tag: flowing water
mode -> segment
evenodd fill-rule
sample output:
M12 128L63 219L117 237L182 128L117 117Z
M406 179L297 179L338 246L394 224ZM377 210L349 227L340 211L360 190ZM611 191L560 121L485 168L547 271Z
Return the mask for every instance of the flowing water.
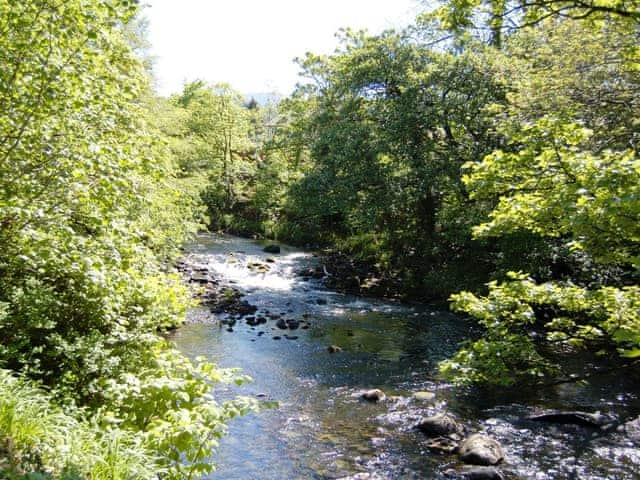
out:
M240 319L231 332L203 307L190 312L190 322L172 336L179 348L189 356L204 355L222 367L239 367L255 381L241 387L218 387L215 392L222 399L240 394L278 401L279 408L234 420L214 457L218 467L210 479L334 479L360 474L364 478L415 479L445 478L445 471L458 465L456 456L433 453L426 448L424 435L412 427L421 416L443 411L454 412L471 431L485 432L502 442L506 458L501 468L507 478L538 479L640 479L640 452L622 433L596 431L582 427L535 423L524 419L541 408L612 412L624 420L640 415L638 375L611 376L586 385L571 384L544 390L509 392L456 389L435 379L436 363L454 352L459 342L475 334L473 325L445 311L343 295L323 288L319 280L304 280L294 272L318 261L310 254L284 245L280 254L265 254L259 242L223 235L202 235L189 249L192 260L205 265L218 278L245 293L248 302L258 307L258 313L308 321L309 328L286 331L277 328L275 319L253 328ZM361 389L382 388L388 400L378 403L362 402L358 397ZM415 391L433 391L436 401L422 403L411 396ZM263 262L270 267L268 272L247 268L253 262ZM328 346L339 346L343 351L329 353Z

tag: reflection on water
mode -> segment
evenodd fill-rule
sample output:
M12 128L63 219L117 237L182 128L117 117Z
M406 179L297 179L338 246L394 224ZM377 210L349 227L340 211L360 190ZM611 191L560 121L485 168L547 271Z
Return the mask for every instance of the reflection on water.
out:
M187 325L176 333L174 339L181 350L191 356L204 355L222 367L239 367L255 381L239 390L246 395L261 395L280 402L280 408L234 421L215 458L219 468L211 479L281 479L338 478L362 472L375 473L380 478L440 478L454 458L428 452L422 436L410 427L423 414L446 408L458 414L473 430L486 431L502 441L507 455L506 473L514 478L551 479L633 479L640 464L639 452L618 434L595 436L578 428L553 427L522 421L536 407L578 407L591 410L613 408L631 415L640 413L638 395L637 378L619 379L616 385L604 379L602 384L564 386L545 392L520 392L507 399L504 392L456 391L432 378L438 361L454 352L458 343L469 335L470 325L448 313L338 294L295 276L294 271L315 263L313 256L285 246L279 255L264 254L260 243L228 236L202 236L190 248L197 260L247 294L245 298L263 313L276 313L286 318L309 321L310 328L286 332L278 328L274 320L253 328L239 320L231 333L214 322ZM382 388L391 399L381 404L361 403L356 396L359 389ZM410 393L421 390L436 391L436 405L425 405L412 399ZM216 391L220 398L236 395L239 389L229 387ZM326 347L335 345L343 350L331 355ZM205 310L193 310L192 317L209 315ZM268 271L263 268L250 268L251 264L267 265Z

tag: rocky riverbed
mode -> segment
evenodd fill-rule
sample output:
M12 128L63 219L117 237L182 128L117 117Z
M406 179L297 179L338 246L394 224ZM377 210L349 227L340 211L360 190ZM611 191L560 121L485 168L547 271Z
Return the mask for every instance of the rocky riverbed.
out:
M173 334L177 345L189 355L203 354L225 367L240 367L256 380L243 391L221 390L221 396L243 393L280 402L280 408L232 423L229 435L218 452L219 471L210 478L224 479L329 478L372 479L385 478L552 479L633 479L640 468L640 427L637 377L599 379L589 385L569 384L543 390L501 391L459 390L438 381L434 375L437 362L454 351L458 343L474 333L474 326L448 313L336 293L325 285L330 274L315 256L282 245L264 252L265 244L228 236L201 236L178 266L202 304L188 315L190 323Z

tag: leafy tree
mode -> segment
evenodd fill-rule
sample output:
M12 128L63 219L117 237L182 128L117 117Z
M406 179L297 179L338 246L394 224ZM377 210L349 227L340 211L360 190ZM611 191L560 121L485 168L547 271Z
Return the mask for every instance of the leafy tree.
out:
M491 120L482 113L487 104L502 100L502 87L494 80L495 64L479 50L460 55L423 48L407 36L389 33L376 37L346 32L341 52L330 57L308 56L302 64L305 74L313 82L299 91L297 100L290 102L293 118L288 130L290 144L297 157L305 151L300 145L307 146L310 160L302 166L304 177L293 186L285 211L287 220L307 234L305 241L337 242L377 264L388 274L401 278L406 290L420 291L433 282L427 277L442 266L444 257L456 264L466 242L470 242L470 227L481 215L482 207L469 203L460 180L460 167L468 158L482 158L497 142L490 129Z
M626 23L607 21L597 26L567 21L545 23L533 32L523 32L510 40L517 61L526 63L523 76L516 79L510 105L504 113L502 128L509 143L486 157L482 162L468 165L464 180L474 199L499 198L487 221L474 228L475 236L490 237L524 230L554 240L581 257L592 272L615 269L616 275L593 274L583 277L569 273L565 278L539 283L524 273L510 273L506 282L489 284L489 295L481 297L465 292L453 296L453 307L477 317L487 329L485 337L461 350L453 360L443 363L443 372L459 382L484 381L509 384L531 375L557 374L559 367L545 360L544 350L558 343L574 348L599 346L604 354L613 350L625 357L634 358L640 355L640 310L637 303L640 236L638 230L640 165L636 155L637 127L633 113L637 88L637 54ZM578 43L584 47L578 55L565 47ZM545 91L536 91L541 82L550 87ZM629 103L615 101L629 97Z
M182 323L188 302L187 292L176 274L167 272L183 238L197 228L191 200L175 182L172 159L160 132L149 120L148 86L142 62L134 55L124 31L137 9L136 2L124 0L16 1L0 0L0 285L0 365L31 379L50 392L42 402L58 402L78 417L94 415L102 422L89 430L99 436L96 443L105 445L110 437L138 447L155 462L147 468L168 478L188 478L211 467L206 460L217 438L224 432L223 420L246 411L252 404L238 400L218 405L210 395L212 383L232 376L204 362L192 363L176 352L156 332ZM11 444L14 431L0 430L2 445ZM134 467L125 477L138 477ZM28 442L20 445L24 452L31 448ZM133 456L130 465L139 465Z
M489 30L491 34L490 40L493 45L500 47L502 43L502 32L535 25L551 17L579 20L586 19L601 19L609 15L618 16L640 24L640 3L636 0L517 0L513 1L499 0L452 0L444 2L442 6L431 12L425 14L425 20L437 18L441 23L444 29L450 30L458 34L467 30Z

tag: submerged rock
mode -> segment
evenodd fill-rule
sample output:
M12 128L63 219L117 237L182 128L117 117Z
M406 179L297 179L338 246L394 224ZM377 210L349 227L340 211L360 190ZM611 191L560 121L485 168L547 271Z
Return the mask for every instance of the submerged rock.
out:
M570 424L594 428L601 428L610 426L617 422L617 416L606 414L602 414L598 412L594 413L590 413L578 411L570 411L566 412L558 411L552 411L528 417L527 420L550 423L561 424Z
M361 399L370 402L375 403L386 400L386 395L382 390L378 389L372 389L361 393L360 396Z
M497 464L504 459L504 453L499 442L492 438L482 434L473 434L464 440L460 445L459 453L461 458L465 463L488 466Z
M276 254L281 252L281 248L279 245L275 244L268 244L270 245L266 245L263 249L264 252L269 253Z
M422 418L416 427L418 429L426 435L432 437L458 435L462 435L464 431L463 426L457 421L453 415L446 413L442 413L430 417Z

